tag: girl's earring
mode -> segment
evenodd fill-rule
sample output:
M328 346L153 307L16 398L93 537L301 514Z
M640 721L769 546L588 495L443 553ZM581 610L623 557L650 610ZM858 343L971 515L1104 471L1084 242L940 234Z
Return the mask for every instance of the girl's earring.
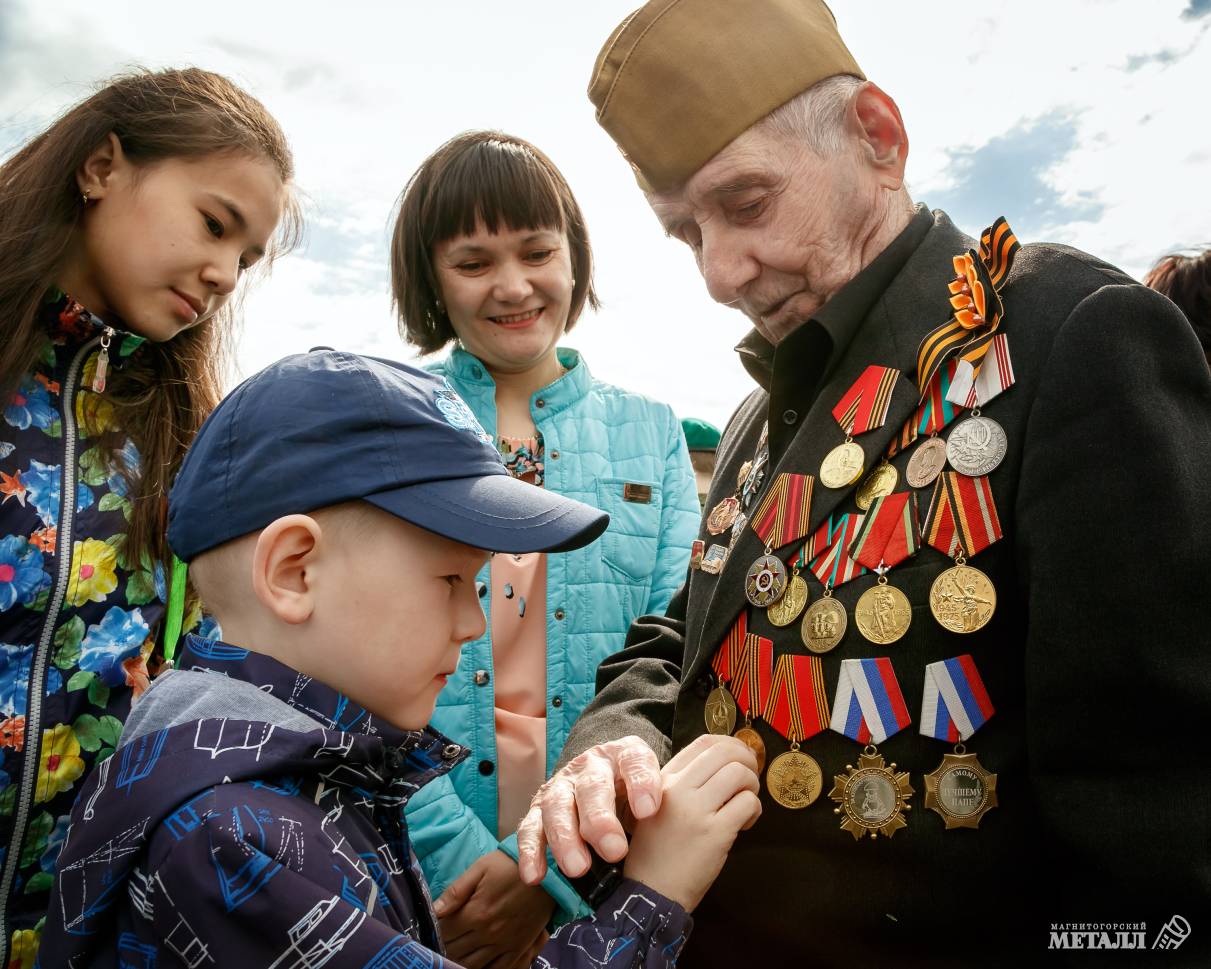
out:
M90 201L89 192L87 189L82 192L82 197L83 204L86 208Z

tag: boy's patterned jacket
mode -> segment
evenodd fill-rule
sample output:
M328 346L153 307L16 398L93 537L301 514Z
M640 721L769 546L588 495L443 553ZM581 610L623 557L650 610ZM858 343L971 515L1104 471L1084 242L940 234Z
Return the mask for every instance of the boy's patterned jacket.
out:
M163 584L147 563L131 562L124 547L131 507L127 481L120 469L106 464L97 438L114 428L110 401L91 389L103 334L111 337L110 368L118 367L143 341L110 329L65 295L52 292L42 310L47 339L36 365L0 405L0 965L30 967L37 947L37 925L46 910L57 853L66 834L69 810L84 777L113 751L134 694L147 684L146 664L163 609ZM138 453L128 441L119 453L128 470L137 468Z
M221 642L189 637L177 670L161 676L134 708L117 752L82 786L60 862L40 955L41 966L158 969L212 965L250 967L359 967L369 969L446 966L427 889L410 846L403 809L411 794L464 759L468 751L431 730L406 733L374 719L345 696L270 659ZM591 918L568 924L551 937L535 964L540 967L672 967L691 923L683 909L635 881L625 881Z

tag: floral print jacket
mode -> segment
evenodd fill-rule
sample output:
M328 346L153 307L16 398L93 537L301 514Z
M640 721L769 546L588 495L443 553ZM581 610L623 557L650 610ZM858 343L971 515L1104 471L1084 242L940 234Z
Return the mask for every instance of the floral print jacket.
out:
M110 368L119 367L143 341L113 330L65 295L50 293L43 308L48 340L41 356L0 410L0 904L0 966L28 968L33 963L58 853L65 838L71 806L84 776L113 752L133 697L148 685L147 664L164 601L163 579L144 562L131 562L124 549L131 504L125 476L105 462L96 437L112 427L112 407L104 395L92 389L103 336L109 337ZM127 442L120 459L133 469L139 460L134 444Z

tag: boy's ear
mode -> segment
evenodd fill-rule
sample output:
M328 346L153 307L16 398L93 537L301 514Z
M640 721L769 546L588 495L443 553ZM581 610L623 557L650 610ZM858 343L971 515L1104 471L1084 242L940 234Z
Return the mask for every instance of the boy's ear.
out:
M77 172L77 183L81 194L87 194L90 200L95 201L105 197L110 188L114 173L123 171L129 164L125 157L119 137L111 131L105 139L85 160Z
M255 594L262 604L284 622L298 624L309 620L315 608L313 577L309 575L321 535L320 525L308 515L295 514L279 518L264 528L258 537L253 556L253 585Z

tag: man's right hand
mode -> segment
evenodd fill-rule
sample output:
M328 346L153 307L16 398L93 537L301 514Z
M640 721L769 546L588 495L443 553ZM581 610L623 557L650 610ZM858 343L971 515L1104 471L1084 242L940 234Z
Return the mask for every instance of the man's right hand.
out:
M595 746L578 755L539 789L518 829L519 867L523 882L537 886L546 872L545 849L549 846L559 867L570 877L578 877L588 871L591 861L587 848L591 846L605 861L618 862L627 854L628 842L617 812L619 796L625 792L633 817L638 821L656 814L662 800L662 778L659 762L653 750L641 738L631 736Z

